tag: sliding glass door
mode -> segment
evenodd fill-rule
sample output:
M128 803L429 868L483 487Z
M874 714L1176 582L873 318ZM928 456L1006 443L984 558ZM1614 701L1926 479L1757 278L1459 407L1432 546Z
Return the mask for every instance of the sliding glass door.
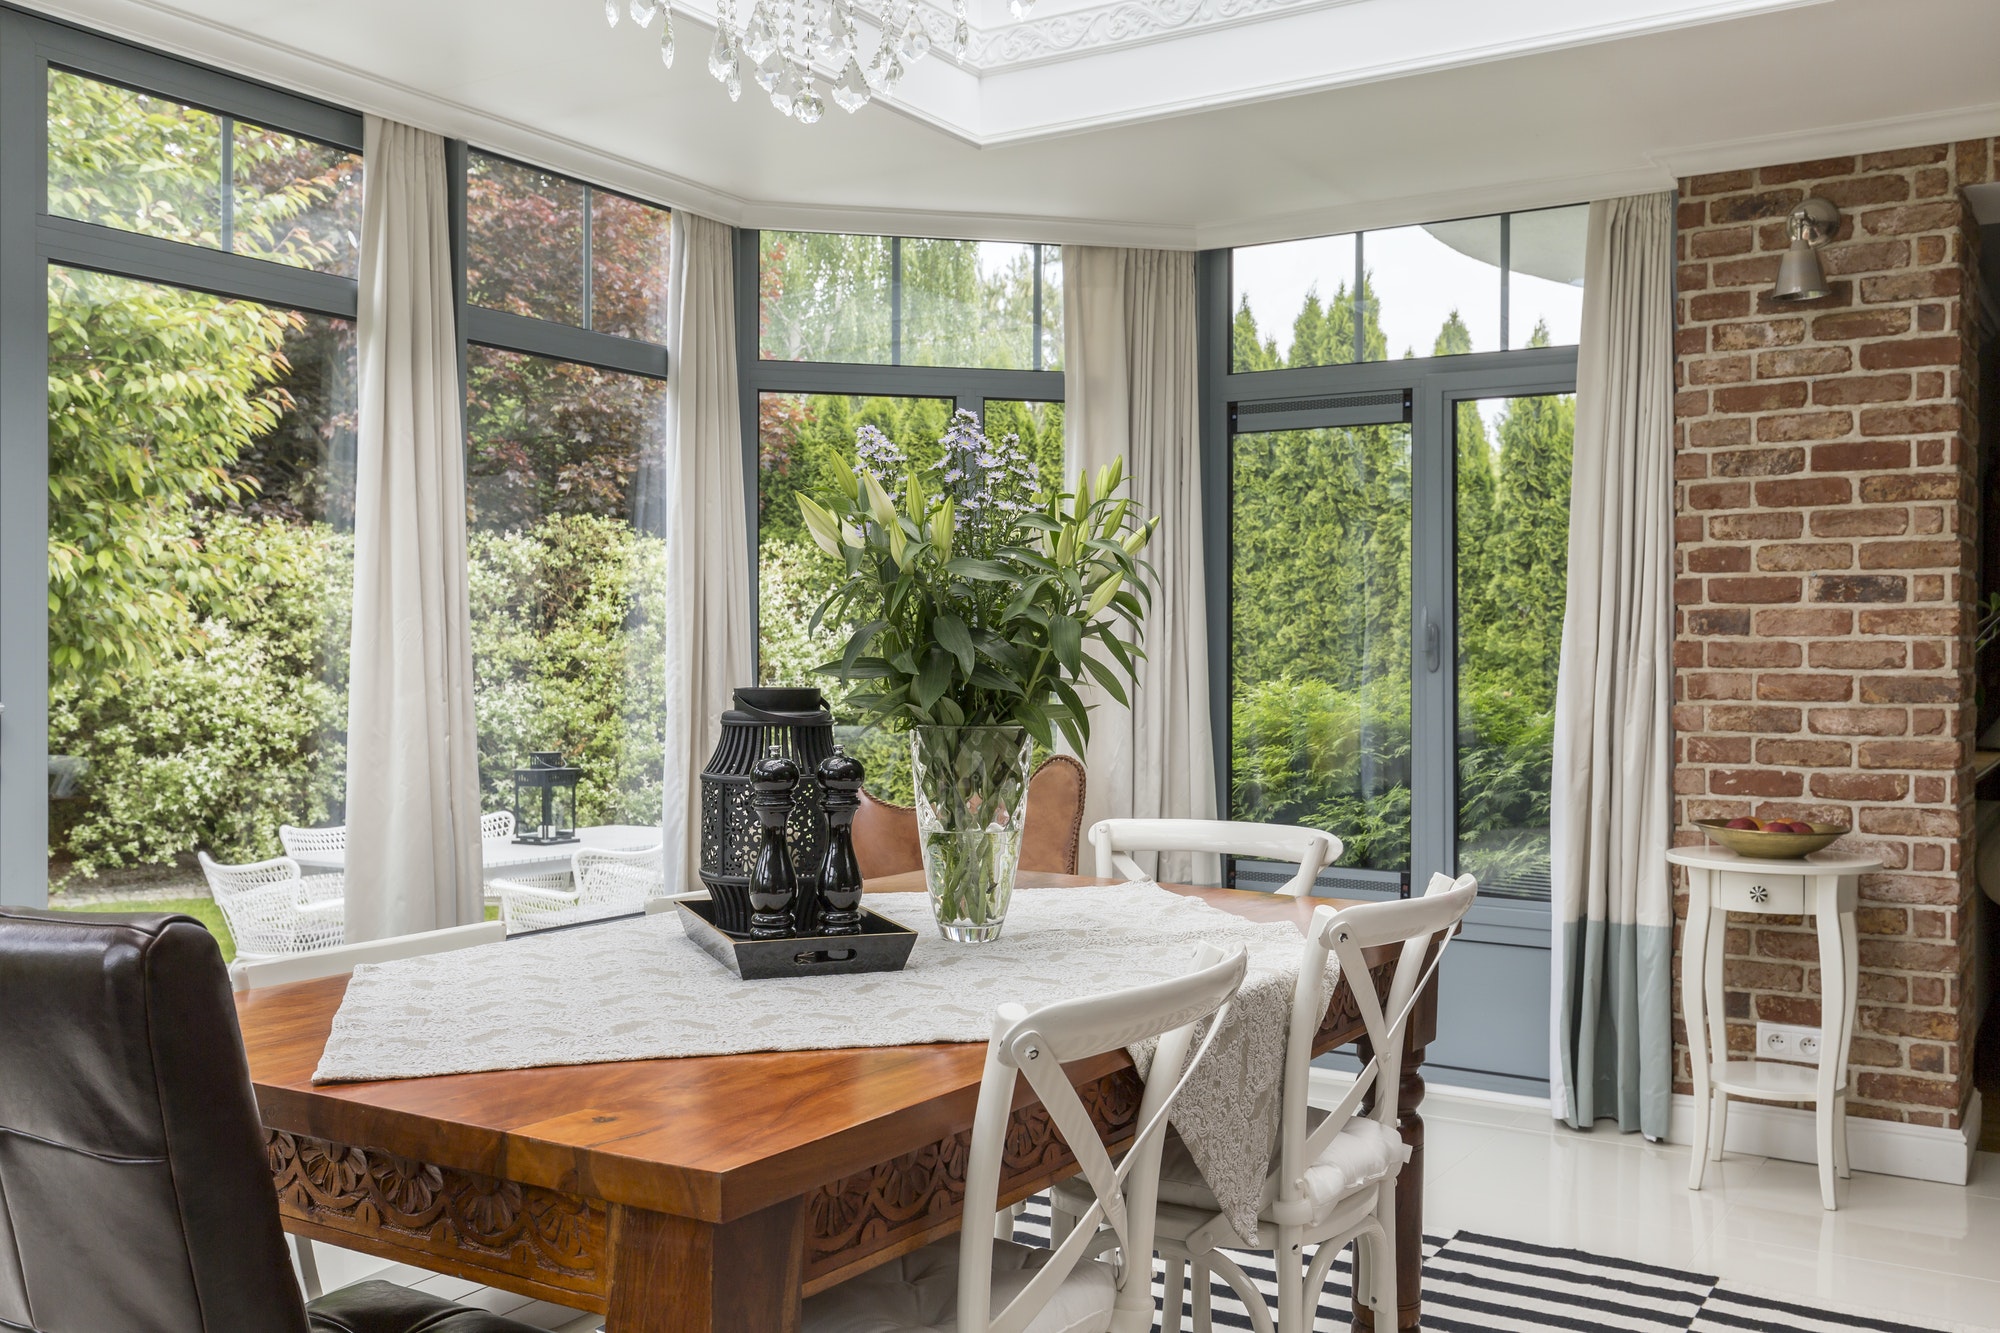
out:
M1491 218L1203 256L1205 426L1211 598L1227 611L1212 629L1213 715L1229 746L1220 806L1231 818L1317 826L1342 838L1344 854L1316 886L1322 896L1369 899L1421 893L1433 873L1477 875L1483 891L1441 982L1445 1020L1425 1067L1439 1081L1535 1095L1546 1092L1550 894L1549 790L1565 589L1575 351L1549 342L1575 330L1562 316L1577 288L1511 267L1508 238L1572 226L1571 209L1562 217ZM1292 870L1245 859L1230 868L1238 887L1275 888ZM1531 337L1510 336L1509 307L1534 312Z
M1339 864L1357 884L1396 885L1411 865L1411 435L1408 421L1295 427L1237 433L1231 448L1230 812L1236 819L1311 826L1338 832L1346 848Z

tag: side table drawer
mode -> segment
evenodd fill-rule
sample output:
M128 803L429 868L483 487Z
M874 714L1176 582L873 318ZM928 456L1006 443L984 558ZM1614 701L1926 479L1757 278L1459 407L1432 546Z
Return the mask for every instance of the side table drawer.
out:
M1714 875L1715 908L1726 911L1786 915L1804 915L1806 911L1806 893L1804 877L1799 875L1757 873L1738 871L1716 871Z

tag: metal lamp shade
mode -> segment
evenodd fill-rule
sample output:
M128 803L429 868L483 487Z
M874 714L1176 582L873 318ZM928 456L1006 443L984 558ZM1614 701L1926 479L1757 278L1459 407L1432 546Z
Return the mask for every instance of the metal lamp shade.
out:
M514 769L514 789L515 843L531 845L548 845L570 843L578 840L576 829L576 790L581 777L581 770L564 764L560 752L531 752L527 766Z
M824 697L817 688L741 688L734 692L735 707L721 715L721 737L701 776L702 818L699 873L716 906L718 927L737 932L748 930L748 885L761 843L761 827L752 810L749 780L753 768L772 745L797 764L801 773L785 835L794 866L817 868L827 839L827 822L813 774L833 749L833 722Z
M1771 295L1772 300L1792 302L1815 300L1829 295L1829 288L1815 247L1805 237L1794 237L1781 261L1777 281Z

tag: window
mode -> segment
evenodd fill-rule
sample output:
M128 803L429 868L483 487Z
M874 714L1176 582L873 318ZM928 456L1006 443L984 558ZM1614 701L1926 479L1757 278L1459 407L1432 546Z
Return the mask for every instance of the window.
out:
M666 355L664 347L671 219L668 210L482 152L465 152L467 517L482 808L490 812L513 809L512 774L535 751L555 751L580 771L576 814L579 825L657 825L660 816L664 754L666 547Z
M1246 820L1311 826L1336 832L1345 842L1340 864L1400 873L1409 867L1411 778L1410 430L1398 423L1238 434L1233 443L1231 543L1232 816Z
M486 309L656 344L665 343L671 218L667 211L545 171L474 151L468 154L466 177L466 281L468 301Z
M907 746L886 734L864 732L840 682L814 669L838 656L839 636L810 622L839 566L812 544L803 527L796 497L832 484L831 460L855 461L855 431L865 424L884 431L919 465L938 457L938 440L956 409L978 413L989 435L1015 434L1045 476L1059 476L1064 467L1060 300L1060 250L1054 246L805 233L765 233L744 253L756 256L756 309L739 311L739 327L749 332L739 363L745 380L746 468L757 476L759 677L763 684L815 685L830 696L843 744L867 766L871 791L904 805L912 800Z
M1232 252L1232 370L1238 373L1575 344L1579 332L1586 207L1573 206L1246 247ZM1359 291L1366 311L1358 342L1353 314Z
M80 56L78 69L46 69L47 151L41 222L48 354L46 448L12 453L10 484L32 481L49 496L39 561L17 525L5 531L11 568L46 568L45 736L26 688L9 687L9 728L0 743L47 750L45 845L0 847L5 877L113 902L122 891L153 890L157 904L220 920L202 893L195 849L237 864L279 855L279 826L341 822L345 795L356 405L354 323L361 170L359 118L53 28L41 34L49 50ZM31 773L35 783L5 786L9 811L20 811L40 782L41 759L9 748L0 781ZM85 73L92 56L116 51L119 69L198 96L168 95Z
M1581 300L1582 208L1564 208L1251 247L1203 261L1230 265L1229 306L1206 317L1231 329L1226 356L1229 431L1209 475L1227 480L1209 510L1229 541L1211 552L1229 596L1226 647L1212 674L1230 739L1225 806L1235 818L1309 824L1339 834L1346 848L1328 882L1347 892L1397 887L1438 870L1479 874L1487 895L1547 900L1554 691L1564 602L1574 351Z
M1459 402L1456 409L1457 784L1455 833L1458 870L1478 875L1482 894L1546 899L1550 892L1549 814L1556 690L1566 592L1569 488L1576 405L1571 395L1530 395Z
M349 277L357 273L361 199L360 154L52 67L48 76L48 211L51 215Z
M761 359L1041 371L1061 368L1060 247L1024 244L771 231L760 236Z
M476 345L467 357L468 549L482 805L487 810L512 809L512 772L533 751L557 751L583 774L577 793L578 825L655 824L659 819L664 745L666 542L664 503L665 381Z

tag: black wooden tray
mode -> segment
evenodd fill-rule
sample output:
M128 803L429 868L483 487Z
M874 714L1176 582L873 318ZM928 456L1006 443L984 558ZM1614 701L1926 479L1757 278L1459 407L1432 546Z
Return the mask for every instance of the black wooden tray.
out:
M682 900L676 903L688 939L745 980L894 971L903 969L918 936L915 931L865 908L860 910L862 934L757 940L727 934L714 924L714 904L706 900Z

